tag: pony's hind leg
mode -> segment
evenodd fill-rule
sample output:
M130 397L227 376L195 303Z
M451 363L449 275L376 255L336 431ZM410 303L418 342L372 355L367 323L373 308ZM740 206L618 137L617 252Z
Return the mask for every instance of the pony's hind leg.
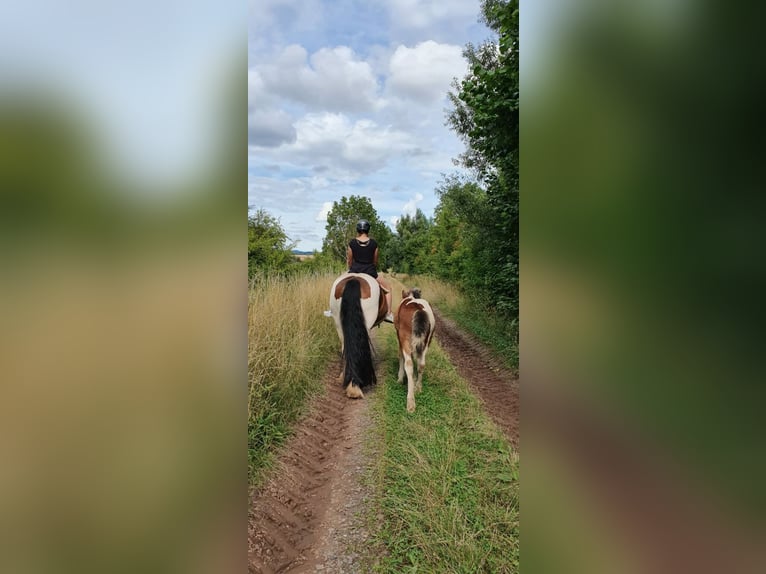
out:
M405 373L405 361L403 352L401 348L399 350L399 368L397 382L402 383L404 379Z
M425 361L419 361L417 367L417 377L415 387L415 392L419 394L422 390L422 378L425 365Z
M413 370L413 363L411 355L405 355L405 367L407 378L407 412L411 413L415 411L416 404L415 403L415 380Z
M418 355L417 370L417 378L415 392L418 393L422 391L422 379L425 368L425 362L426 348Z

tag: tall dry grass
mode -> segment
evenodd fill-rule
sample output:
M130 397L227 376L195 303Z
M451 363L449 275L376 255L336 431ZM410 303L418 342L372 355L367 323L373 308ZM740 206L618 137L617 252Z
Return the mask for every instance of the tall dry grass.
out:
M442 280L423 275L411 275L400 273L389 276L394 291L395 297L394 306L401 296L401 290L416 287L420 288L424 298L428 300L431 304L444 309L453 309L464 303L464 297L456 287Z
M257 485L269 464L274 450L289 434L290 425L301 413L311 395L320 391L322 378L329 362L339 350L339 343L332 319L325 317L322 312L327 309L330 288L336 275L332 273L261 278L250 283L248 302L248 441L249 481L251 486Z

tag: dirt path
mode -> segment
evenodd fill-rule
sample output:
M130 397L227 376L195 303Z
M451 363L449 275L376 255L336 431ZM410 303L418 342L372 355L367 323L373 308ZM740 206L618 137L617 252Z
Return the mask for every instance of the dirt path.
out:
M368 534L359 513L364 508L370 494L361 481L368 467L363 446L366 429L370 428L369 400L347 400L337 379L341 364L336 363L327 372L323 381L327 393L314 400L309 412L297 425L294 435L282 450L277 468L266 485L251 495L248 523L249 557L249 572L253 574L300 573L361 574L359 557L355 549L363 547ZM460 373L483 402L488 413L513 443L518 446L518 384L509 371L498 363L481 344L461 332L451 321L438 314L436 338ZM377 364L378 378L384 380L383 365Z
M441 347L447 354L460 375L468 382L471 389L481 400L487 413L515 447L519 448L519 383L510 370L500 363L483 344L464 332L452 321L435 310L437 325L435 337Z
M338 362L329 369L324 378L326 394L316 399L307 415L299 422L292 437L282 450L277 469L265 486L251 495L248 522L249 572L262 574L318 572L355 574L359 560L353 549L361 547L367 535L357 512L364 507L368 494L361 480L367 468L363 452L364 430L369 428L369 400L348 400L336 378L341 366Z

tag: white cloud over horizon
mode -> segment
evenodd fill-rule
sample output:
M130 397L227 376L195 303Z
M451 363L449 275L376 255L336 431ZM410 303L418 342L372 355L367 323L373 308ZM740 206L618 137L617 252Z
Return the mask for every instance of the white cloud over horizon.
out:
M316 215L315 221L325 222L327 221L327 217L334 203L326 200L322 205L320 212Z
M402 214L407 215L411 217L415 216L417 209L417 204L422 201L424 197L422 193L416 193L414 197L407 201L402 208Z

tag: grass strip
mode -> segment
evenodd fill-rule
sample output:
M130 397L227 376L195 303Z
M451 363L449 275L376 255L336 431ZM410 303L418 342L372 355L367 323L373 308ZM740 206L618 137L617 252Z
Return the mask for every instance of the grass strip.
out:
M374 396L372 408L375 423L370 448L376 452L378 460L369 475L376 496L368 517L371 539L368 567L375 572L394 573L414 572L433 573L510 573L519 571L519 457L486 415L437 344L429 350L422 392L418 396L415 414L406 413L406 386L396 383L398 366L395 334L390 330L383 341L387 373Z

